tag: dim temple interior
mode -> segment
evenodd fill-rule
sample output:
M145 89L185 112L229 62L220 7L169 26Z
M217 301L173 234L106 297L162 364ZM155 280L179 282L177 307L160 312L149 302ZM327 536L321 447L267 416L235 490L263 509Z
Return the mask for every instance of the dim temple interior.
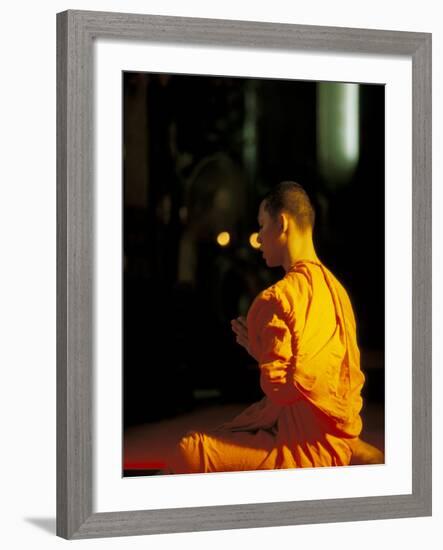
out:
M363 391L363 438L383 450L384 446L385 250L385 142L385 93L383 85L140 73L123 73L123 283L123 476L164 474L166 449L190 429L205 430L229 419L262 396L256 362L235 341L229 320L246 313L255 296L282 276L282 270L267 268L257 251L257 210L261 197L276 183L289 179L303 184L317 210L314 237L318 256L347 288L355 311L362 367L366 380Z

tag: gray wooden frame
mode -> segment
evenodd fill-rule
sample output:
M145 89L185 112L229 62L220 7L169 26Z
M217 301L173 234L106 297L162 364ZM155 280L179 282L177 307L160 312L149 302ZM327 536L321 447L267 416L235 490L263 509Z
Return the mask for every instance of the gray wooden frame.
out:
M288 525L423 516L431 515L431 143L431 34L407 32L292 25L286 24L80 11L68 11L57 14L57 535L69 539ZM413 282L412 371L412 494L341 499L116 512L93 513L92 440L92 355L94 343L92 339L93 245L93 196L92 181L93 159L92 108L93 102L93 42L97 37L172 43L223 45L268 49L274 48L408 56L412 59L413 175L413 200L412 271Z

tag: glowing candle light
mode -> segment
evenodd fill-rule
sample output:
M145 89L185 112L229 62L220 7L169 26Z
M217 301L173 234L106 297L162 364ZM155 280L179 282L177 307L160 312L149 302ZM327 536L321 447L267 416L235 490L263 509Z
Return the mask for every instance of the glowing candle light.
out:
M249 242L252 248L257 249L260 247L260 243L258 241L258 234L257 232L250 234Z
M217 237L217 243L221 246L223 247L228 245L230 241L230 235L228 232L224 231L224 232L219 233Z

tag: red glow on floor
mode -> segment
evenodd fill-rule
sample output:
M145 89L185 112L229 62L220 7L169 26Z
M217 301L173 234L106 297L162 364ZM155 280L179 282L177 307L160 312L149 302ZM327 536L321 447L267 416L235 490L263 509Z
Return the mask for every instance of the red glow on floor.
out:
M166 468L166 462L160 461L145 461L141 462L124 462L124 470L151 470L162 469Z

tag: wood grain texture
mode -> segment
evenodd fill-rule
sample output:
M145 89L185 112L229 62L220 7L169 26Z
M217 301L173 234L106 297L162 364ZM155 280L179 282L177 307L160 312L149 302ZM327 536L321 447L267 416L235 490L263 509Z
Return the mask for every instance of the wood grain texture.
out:
M432 341L432 183L432 51L431 35L428 35L414 54L412 64L412 120L413 124L412 149L413 159L412 168L413 176L412 199L412 316L413 333L412 342L412 441L413 493L422 495L429 516L432 508L432 387L431 383Z
M70 11L57 14L57 535L68 539L243 528L422 516L431 514L431 164L431 34L423 33L324 27L238 21L81 11ZM173 509L101 513L93 513L92 440L93 352L93 202L94 198L92 178L93 162L92 106L93 102L93 41L98 38L203 44L221 47L226 45L259 49L271 48L410 56L412 60L413 82L413 297L413 358L412 494L391 496Z
M358 53L371 53L413 55L420 45L426 34L422 33L333 27L313 26L231 20L224 20L200 18L186 18L166 16L84 11L72 11L81 26L94 37L102 37L175 43L205 44L219 46L226 45L267 49L270 48L330 51L342 51Z
M57 18L57 237L57 261L56 295L57 325L56 353L57 361L57 466L57 533L67 533L68 513L66 503L68 491L67 475L68 469L66 446L68 429L67 424L66 404L67 380L68 375L66 355L67 349L67 307L66 303L67 295L67 267L66 263L67 241L66 223L67 221L66 190L67 141L66 136L67 121L66 116L67 80L66 70L67 41L66 18Z
M57 175L58 209L58 255L57 300L58 308L57 331L58 342L57 365L57 434L58 440L57 461L57 533L66 537L71 536L92 514L92 299L93 238L92 231L92 133L91 129L92 99L91 95L92 83L90 40L76 20L75 15L69 13L58 17L58 103L58 135L57 139L58 155Z

